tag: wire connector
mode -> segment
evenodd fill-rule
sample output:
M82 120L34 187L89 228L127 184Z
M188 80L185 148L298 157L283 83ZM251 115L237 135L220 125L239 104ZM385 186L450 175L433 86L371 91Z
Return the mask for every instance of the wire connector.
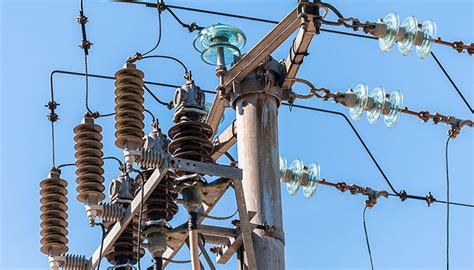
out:
M55 113L55 109L61 104L57 103L53 100L54 101L49 101L47 105L45 105L50 111L50 112L47 116L48 120L52 122L55 122L60 119L59 118L57 114Z

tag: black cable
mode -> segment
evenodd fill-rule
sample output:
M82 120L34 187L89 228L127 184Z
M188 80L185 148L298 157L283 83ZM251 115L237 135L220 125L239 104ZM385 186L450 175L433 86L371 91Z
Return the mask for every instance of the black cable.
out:
M174 101L171 101L168 103L161 101L149 88L145 85L143 86L144 88L155 100L156 101L160 104L168 108L168 109L172 109L174 107L173 102Z
M57 167L55 165L55 138L54 123L55 122L51 121L51 130L52 146L52 168L53 168Z
M335 13L335 15L339 18L343 18L345 17L341 14L343 13L338 12L340 11L336 9L333 5L326 3L321 3L322 5L323 6L328 8Z
M406 197L406 199L413 199L417 200L426 201L426 196L422 196L412 195L407 194ZM450 201L449 204L452 205L460 206L465 207L474 208L474 205L470 204L454 202ZM442 200L434 199L433 203L436 203L447 204L447 202ZM389 193L389 196L400 198L400 195Z
M368 207L369 206L365 206L364 210L363 211L363 224L365 235L366 242L368 250L370 260L371 268L373 270L374 270L372 255L369 241L367 229L366 224L366 211Z
M100 270L100 266L102 258L103 249L103 245L105 236L105 226L101 223L96 223L96 225L100 225L102 232L101 242L99 254L99 259L97 267L97 270Z
M60 170L60 169L65 167L76 166L76 164L74 163L65 163L67 164L62 164L57 167L58 170Z
M85 104L87 112L92 115L93 114L94 114L92 110L89 107L88 101L89 97L89 87L88 64L88 58L87 54L84 53L84 58L85 76Z
M184 10L209 14L223 16L236 18L261 22L268 23L276 24L280 22L276 21L246 16L233 14L221 12L212 11L194 8L179 6L166 4L165 6L169 8L179 9Z
M152 55L148 56L141 57L140 60L152 58L157 58L168 59L172 60L176 62L182 66L186 74L187 72L188 74L188 69L184 63L178 59L174 57L170 56L162 55Z
M344 35L357 37L369 39L375 40L379 38L377 38L373 36L366 35L353 33L341 31L326 29L320 29L320 31L325 32L339 34Z
M232 162L235 162L235 158L229 153L227 151L223 154Z
M301 105L291 104L283 102L282 105L289 106L290 108L294 107L299 108L315 111L338 115L344 118L347 123L351 128L354 133L357 137L372 160L390 188L394 193L399 194L394 188L390 181L374 157L362 138L347 116L344 114L340 112L328 110L320 109L313 107L305 106Z
M191 32L195 30L200 30L204 29L204 27L200 27L196 25L192 25L184 23L168 6L165 6L165 9L169 11L169 12L172 16L182 27L187 28L189 32Z
M161 42L162 34L162 23L161 14L160 3L159 5L160 0L157 0L157 3L156 7L158 14L158 38L156 43L154 47L151 49L142 54L142 56L145 56L150 53L156 50L159 46Z
M117 164L118 162L120 168L123 168L123 164L121 160L115 157L111 156L102 158L104 160L113 160L117 161Z
M449 143L451 138L449 135L445 146L445 156L446 176L446 196L447 200L446 205L446 264L447 270L449 270L449 234L450 214L450 191L449 176L449 172L448 151Z
M448 73L444 67L433 52L432 50L430 53L433 58L439 67L450 82L451 84L457 92L465 104L471 112L472 113L474 113L474 111L473 109L467 100L459 89L456 84Z
M146 109L143 110L148 113L152 118L152 122L153 124L156 120L156 119L153 113L150 111Z
M145 178L142 172L138 170L134 169L131 170L135 172L136 172L140 175L141 179L141 184L140 182L141 187L140 189L141 199L139 213L138 229L137 244L137 266L138 270L141 270L141 262L140 264L141 254L140 250L141 248L141 234L142 228L141 228L143 212L144 200L144 186Z
M227 220L233 218L238 212L238 208L234 213L228 216L221 216L223 217L214 216L203 213L199 213L197 214L203 217L215 220Z

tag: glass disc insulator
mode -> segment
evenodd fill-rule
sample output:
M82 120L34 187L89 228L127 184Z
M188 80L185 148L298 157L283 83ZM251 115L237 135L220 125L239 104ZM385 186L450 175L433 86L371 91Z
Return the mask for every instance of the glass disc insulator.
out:
M399 16L395 13L388 13L383 20L383 22L387 28L385 36L379 38L379 46L381 50L385 52L390 51L394 44L396 40L396 37L398 33L399 25Z
M368 121L372 124L376 124L381 116L382 112L383 105L385 101L385 90L381 87L376 87L372 92L370 96L373 100L373 106L367 113L367 117Z
M398 48L400 53L405 56L410 54L412 50L413 46L415 42L415 37L416 33L418 30L418 23L416 18L412 16L408 16L403 22L401 26L402 27L404 28L405 32L404 38L402 41L398 42Z
M279 156L279 168L280 182L283 183L285 182L285 175L287 167L287 161L285 157L281 156Z
M290 195L295 195L299 189L304 170L304 166L303 161L302 161L298 159L292 162L290 166L290 171L291 169L292 173L290 181L286 184L287 186L287 191L288 191Z
M354 107L349 108L350 115L352 119L356 120L360 119L364 111L367 102L368 88L366 84L361 83L356 85L353 91L353 93L357 95L357 99L356 103Z
M309 199L315 194L320 178L320 167L317 163L313 163L308 166L307 172L308 170L308 185L304 187L303 188L303 193L305 197Z
M395 126L398 121L400 117L400 111L403 105L403 97L402 93L398 91L395 91L390 94L389 99L391 106L389 114L384 116L384 121L387 127L391 128Z
M233 26L222 24L215 24L201 30L194 40L193 45L196 50L201 53L201 57L203 61L209 64L216 65L217 63L219 53L222 53L226 65L230 64L234 61L234 57L240 56L240 51L246 43L246 36L241 30Z
M435 38L436 34L436 23L430 20L426 21L422 24L423 40L421 44L416 46L416 52L419 58L424 59L430 54L432 48L432 44Z

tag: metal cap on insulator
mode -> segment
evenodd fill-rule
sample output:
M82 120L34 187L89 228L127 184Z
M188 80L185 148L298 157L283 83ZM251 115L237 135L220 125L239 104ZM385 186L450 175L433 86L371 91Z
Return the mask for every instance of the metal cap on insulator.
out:
M164 159L166 159L169 155L168 151L167 151L170 141L165 134L162 133L157 119L152 123L153 129L148 135L144 137L144 142L143 146L140 150L141 154L140 160L138 162L141 168L146 169L154 169L159 168L162 164Z
M132 165L135 161L135 157L140 155L139 148L143 146L144 126L144 105L144 92L143 88L144 84L144 73L136 68L134 63L126 62L122 69L116 72L115 77L116 78L115 85L116 88L115 93L116 96L115 101L115 118L116 122L115 126L116 130L115 134L116 140L115 142L116 146L124 150L125 161L128 165Z
M103 163L102 142L101 144L102 137L101 133L102 129L100 126L94 123L94 119L90 115L86 114L81 123L74 128L75 137L76 163L77 168L76 173L77 177L76 181L78 185L77 188L78 194L77 198L81 203L96 205L105 198L104 192L105 188L103 184L104 178L102 175L104 171L102 167Z
M67 233L68 235L67 226L68 226L67 219L68 215L67 214L67 182L60 178L60 171L56 169L52 169L47 178L40 182L41 192L40 190L41 198L41 228L41 252L50 256L62 256L68 251L67 242L68 244Z
M109 192L110 198L111 203L122 203L127 204L131 203L134 197L135 185L132 179L127 173L125 173L111 181L109 188Z
M186 76L186 83L181 86L181 87L176 89L175 94L173 100L174 106L176 109L173 118L173 122L180 122L181 117L192 114L199 119L190 119L193 120L198 121L207 115L205 108L205 95L201 88L195 85L190 72Z

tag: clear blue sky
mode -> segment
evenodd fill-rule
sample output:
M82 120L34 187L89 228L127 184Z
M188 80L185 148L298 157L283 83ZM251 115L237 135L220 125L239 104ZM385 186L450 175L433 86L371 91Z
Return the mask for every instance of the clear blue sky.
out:
M80 27L75 21L79 8L79 1L0 1L1 61L0 203L1 207L0 234L0 269L48 269L47 257L40 253L39 183L49 173L51 157L49 123L46 119L47 109L42 106L49 100L49 73L55 68L83 72L82 51L76 46L80 41ZM398 89L403 92L406 105L413 109L450 114L463 118L473 118L432 59L420 60L413 54L403 58L396 49L389 53L382 53L374 41L323 33L315 37L299 76L313 81L316 85L344 91L361 81L367 83L370 89L380 85L390 91ZM321 186L312 200L306 200L301 192L292 198L283 190L283 207L286 242L286 269L369 269L369 264L362 224L362 212L365 198L353 196ZM445 205L435 204L428 208L424 202L414 201L401 202L394 198L382 201L367 213L368 230L376 269L443 269L445 265ZM389 189L361 145L343 120L336 116L282 107L279 116L280 152L290 160L300 158L307 162L319 161L323 177L331 181L342 180L379 189ZM444 144L448 127L441 125L425 124L415 118L402 116L398 125L390 130L382 123L370 126L365 117L354 123L396 188L423 195L430 191L439 199L445 199ZM156 11L149 8L102 1L85 1L89 39L94 43L90 56L90 73L112 75L120 67L126 57L152 47L157 36ZM345 1L331 1L344 15L372 21L394 10L403 18L413 14L421 21L432 19L438 23L438 35L448 40L474 41L474 7L472 1L379 1L375 0ZM57 127L57 160L58 164L73 162L73 127L78 124L84 111L84 82L82 78L58 75L56 79L56 99L60 103ZM176 56L183 60L193 72L197 84L206 89L214 89L217 82L213 67L201 63L199 54L192 49L193 34L188 33L174 22L169 13L163 13L163 39L158 53ZM473 204L473 131L467 129L450 145L451 199ZM99 243L100 229L88 227L82 204L76 201L74 168L64 168L62 177L69 181L69 247L71 252L89 256ZM451 269L474 269L473 210L452 206L451 239ZM169 1L171 3L279 20L289 12L296 1L208 1ZM473 56L460 55L448 48L435 46L434 50L471 103L474 104ZM248 36L247 50L273 26L247 21L176 11L186 21L206 26L218 22L232 24L242 29ZM182 84L182 71L174 62L149 60L139 64L148 80L177 84ZM91 79L90 90L92 108L104 113L114 111L113 82ZM99 120L104 129L104 153L121 157L121 152L113 146L113 118ZM160 120L165 131L171 126L171 112L156 104L147 96L146 104ZM222 215L234 212L233 197L228 195L213 214ZM346 109L338 105L310 99L306 104L347 113ZM115 164L107 161L105 166L106 186L118 172ZM152 87L160 98L170 100L172 89ZM277 59L287 57L289 42L272 54ZM226 114L225 127L235 116L230 109ZM182 209L173 224L186 221ZM235 265L231 263L218 269L234 269ZM185 249L178 258L185 259L189 256ZM186 269L190 267L177 265L169 269Z

